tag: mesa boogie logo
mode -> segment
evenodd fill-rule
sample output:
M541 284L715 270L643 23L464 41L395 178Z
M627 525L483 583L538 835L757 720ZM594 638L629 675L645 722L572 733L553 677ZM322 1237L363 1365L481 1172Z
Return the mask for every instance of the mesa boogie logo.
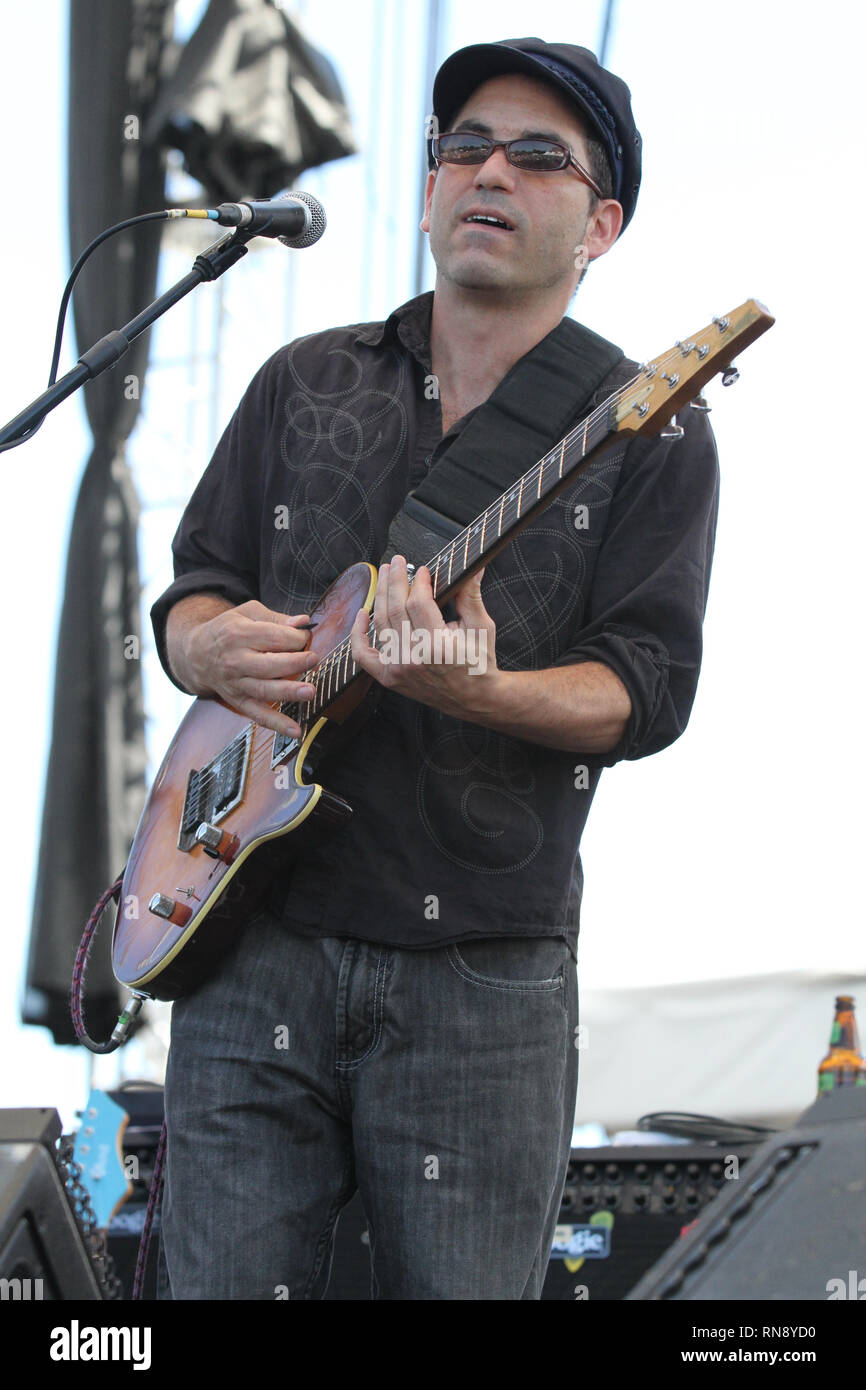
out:
M550 1258L606 1259L610 1255L611 1245L611 1231L608 1226L596 1225L560 1225L556 1227Z

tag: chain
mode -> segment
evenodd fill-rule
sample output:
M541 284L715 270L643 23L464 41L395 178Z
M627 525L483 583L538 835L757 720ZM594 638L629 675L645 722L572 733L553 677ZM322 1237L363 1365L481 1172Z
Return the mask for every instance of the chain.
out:
M64 1136L60 1138L57 1156L57 1164L67 1197L104 1300L118 1300L124 1297L123 1287L117 1273L114 1259L108 1249L106 1233L98 1227L88 1192L81 1179L83 1170L73 1159L73 1140Z

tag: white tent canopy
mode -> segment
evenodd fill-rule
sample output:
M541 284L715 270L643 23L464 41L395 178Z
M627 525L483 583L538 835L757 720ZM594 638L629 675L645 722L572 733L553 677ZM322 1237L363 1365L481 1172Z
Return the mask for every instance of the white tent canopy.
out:
M827 1050L836 994L851 993L866 1000L866 973L857 976L803 971L643 988L583 990L579 1001L582 1028L577 1123L601 1122L608 1130L633 1129L641 1114L657 1111L687 1111L784 1129L816 1099L817 1068Z

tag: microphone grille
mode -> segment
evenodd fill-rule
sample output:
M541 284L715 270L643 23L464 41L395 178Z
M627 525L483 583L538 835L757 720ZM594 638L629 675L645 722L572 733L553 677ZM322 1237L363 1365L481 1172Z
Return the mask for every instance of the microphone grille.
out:
M309 212L309 220L305 230L293 237L281 236L276 239L290 249L301 249L311 245L318 241L323 234L326 227L326 214L320 202L310 194L304 191L294 191L283 195L282 198L290 198L305 204Z

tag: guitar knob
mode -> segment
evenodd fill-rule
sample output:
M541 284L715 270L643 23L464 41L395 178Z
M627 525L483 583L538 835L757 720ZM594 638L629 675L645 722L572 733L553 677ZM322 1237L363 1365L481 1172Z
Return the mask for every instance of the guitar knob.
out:
M221 831L217 826L203 821L198 827L195 833L195 842L201 846L205 854L212 858L229 862L233 858L238 846L238 837L226 831Z
M223 833L216 826L202 821L195 833L195 840L207 853L217 857Z
M148 904L150 912L163 918L169 920L177 905L175 900L163 894L155 893Z
M151 898L148 905L149 911L155 915L178 926L185 926L193 914L189 907L162 893L155 893Z

